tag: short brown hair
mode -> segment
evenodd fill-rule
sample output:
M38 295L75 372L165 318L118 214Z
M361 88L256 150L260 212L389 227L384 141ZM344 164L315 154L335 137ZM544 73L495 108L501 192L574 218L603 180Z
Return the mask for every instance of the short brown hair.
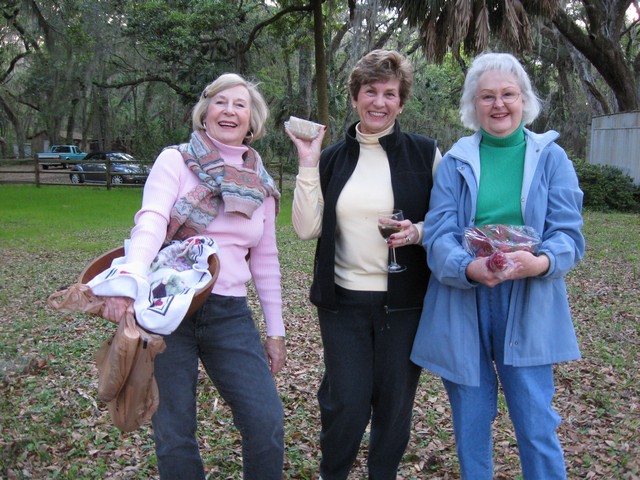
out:
M384 81L392 79L398 79L400 83L399 93L401 106L405 104L410 94L413 82L413 69L411 64L405 57L395 50L386 50L376 49L363 56L357 63L351 72L348 83L350 94L352 99L356 99L362 86L380 81Z

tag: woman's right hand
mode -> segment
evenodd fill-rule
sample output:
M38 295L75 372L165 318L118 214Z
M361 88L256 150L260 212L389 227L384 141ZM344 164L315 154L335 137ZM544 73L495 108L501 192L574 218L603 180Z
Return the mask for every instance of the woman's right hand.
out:
M465 272L468 279L475 282L485 285L491 288L507 280L512 280L520 278L523 270L523 265L521 260L511 252L504 255L511 261L509 267L504 271L500 271L494 272L488 268L487 257L479 257L475 259L468 264Z
M134 315L133 302L133 298L119 296L104 297L104 303L100 313L101 316L106 319L115 323L119 323L123 319L127 313Z
M286 128L285 129L286 134L288 135L296 147L298 154L299 162L299 166L304 167L316 167L319 161L322 148L322 144L326 130L326 126L322 127L317 137L312 140L301 139L297 137Z

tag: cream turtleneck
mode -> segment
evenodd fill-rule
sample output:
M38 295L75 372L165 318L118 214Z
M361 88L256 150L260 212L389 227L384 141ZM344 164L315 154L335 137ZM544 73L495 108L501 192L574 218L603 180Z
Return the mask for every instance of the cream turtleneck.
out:
M389 165L386 153L379 142L380 138L392 132L393 126L386 130L377 134L362 134L357 125L356 130L356 137L361 146L357 166L341 193L336 206L337 215L335 280L338 285L351 290L382 291L387 290L387 280L388 248L377 228L377 211L393 209L394 202ZM324 204L321 193L318 167L300 167L294 194L293 223L300 237L306 239L319 238L321 231L322 215Z

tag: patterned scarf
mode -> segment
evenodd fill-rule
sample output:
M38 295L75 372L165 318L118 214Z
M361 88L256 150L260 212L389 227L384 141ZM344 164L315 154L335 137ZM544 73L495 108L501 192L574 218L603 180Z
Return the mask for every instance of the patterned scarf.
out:
M263 203L265 197L273 196L276 201L276 214L278 213L280 196L273 179L266 170L257 152L250 147L243 157L244 161L241 167L225 164L218 151L204 131L194 131L191 135L190 142L176 146L166 147L179 150L187 166L200 179L200 183L176 202L171 212L166 239L167 244L172 239L182 240L200 234L218 214L221 202L224 202L225 212L239 214L251 219L254 211Z

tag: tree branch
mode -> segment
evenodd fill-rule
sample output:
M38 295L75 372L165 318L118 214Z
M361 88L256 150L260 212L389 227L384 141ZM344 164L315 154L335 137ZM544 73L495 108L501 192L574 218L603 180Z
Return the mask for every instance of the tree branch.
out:
M29 52L22 52L12 59L9 65L5 71L0 78L0 83L4 83L4 82L9 76L13 71L16 65L21 59L26 57L29 56Z
M159 82L167 85L180 95L187 97L191 96L192 92L184 89L172 80L171 77L167 77L162 75L144 75L133 79L106 83L94 81L92 84L99 88L110 89L117 89L140 85L144 83L153 82Z
M620 45L615 44L612 39L602 34L597 28L587 29L591 33L586 35L578 26L568 14L559 8L551 20L558 30L576 49L582 53L598 71L614 91L620 111L638 110L638 100L635 90L635 80L631 72L626 66L626 62L620 49Z
M313 12L313 5L304 5L302 6L298 6L288 7L280 11L272 17L266 20L259 23L254 27L249 36L247 41L244 45L240 52L241 53L245 53L248 51L258 35L263 28L272 24L278 21L282 17L287 14L295 12Z

